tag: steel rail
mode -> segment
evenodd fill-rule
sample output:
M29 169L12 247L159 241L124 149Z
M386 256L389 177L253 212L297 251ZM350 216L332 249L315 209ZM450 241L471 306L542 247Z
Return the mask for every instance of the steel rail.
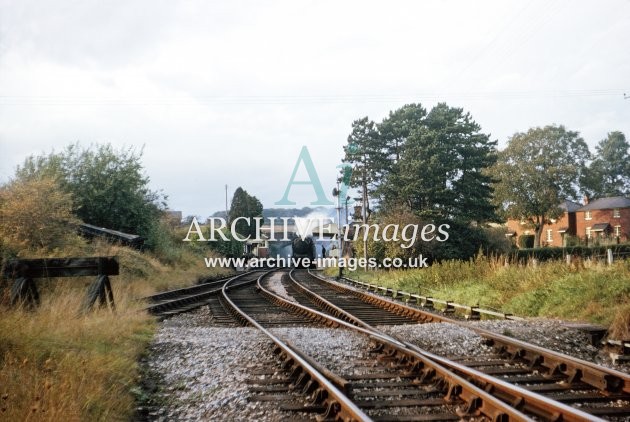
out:
M491 342L503 348L509 353L522 358L531 362L540 362L544 366L548 368L550 372L559 371L573 378L579 376L582 381L601 390L611 392L623 391L630 394L630 376L622 372L576 358L516 339L509 337L481 328L472 326L457 320L450 320L446 318L448 322L465 326L483 336ZM476 312L505 316L506 319L519 320L525 319L507 314L488 312L476 308ZM343 278L354 284L366 285L365 283L345 277ZM432 299L432 302L445 304L449 301L444 301ZM471 307L462 306L451 303L449 305L467 309ZM571 363L567 369L565 357L571 359ZM313 273L309 271L312 276L328 281ZM401 305L399 302L393 302Z
M223 286L221 285L234 276L230 276L215 280L213 280L195 285L161 292L141 298L140 300L143 300L155 303L176 298L174 299L187 295L192 295L206 291L214 286L218 285Z
M416 345L409 343L405 343L408 347L449 368L472 379L474 383L480 383L483 389L498 397L505 402L513 404L520 409L552 421L562 420L563 421L603 421L605 420L583 411L509 383L500 379L448 359L442 357L422 349Z
M421 310L392 300L356 290L337 282L324 278L308 270L310 275L328 284L337 290L351 293L358 297L362 298L369 303L374 303L386 309L395 310L404 315L416 315L420 320L427 321L446 322L470 329L488 340L492 343L501 347L516 357L520 357L531 362L539 363L551 372L557 371L564 374L574 381L579 380L608 393L622 392L630 394L630 375L613 369L604 367L596 364L520 340L505 336L470 324L466 322L452 319Z
M297 365L327 393L324 399L328 406L328 412L333 413L336 419L346 421L371 421L371 418L360 409L331 382L304 359L300 355L284 342L262 326L238 307L229 297L228 292L230 285L237 277L227 281L223 286L221 291L224 301L230 306L232 310L238 314L251 325L259 330L272 340L274 344L278 347ZM267 271L258 278L258 283L268 272Z
M257 286L262 294L276 304L290 309L303 315L310 315L317 321L327 320L331 326L342 326L366 335L383 346L388 348L391 356L398 356L403 360L411 361L416 368L424 368L423 373L427 376L436 376L444 380L449 385L448 392L448 398L454 398L459 397L466 403L466 407L459 416L470 415L478 412L493 421L528 421L533 420L515 408L510 406L446 368L417 352L408 348L406 344L386 334L378 332L378 330L365 328L324 313L298 303L290 301L265 288L262 284L263 275L257 280Z
M295 270L291 270L289 273L289 279L293 284L297 288L319 307L331 313L340 319L351 323L354 325L364 328L369 331L376 332L384 336L389 337L388 335L379 330L332 303L304 286L295 279L293 275Z
M230 277L210 283L206 283L206 285L197 285L189 287L161 293L155 296L167 297L171 292L174 296L173 298L157 302L143 309L145 311L157 316L168 316L172 314L190 311L208 303L209 298L220 293L223 285L226 282L255 274L258 271L250 271L245 273ZM188 293L192 291L196 293ZM154 297L150 295L148 298ZM256 281L255 279L249 282Z
M389 336L398 342L402 342L408 348L444 366L450 368L472 379L482 383L484 389L496 395L504 401L512 404L520 410L524 410L537 416L553 421L557 420L568 421L603 421L603 420L580 410L506 382L499 379L434 354L393 336ZM337 307L326 299L304 286L293 277L293 270L289 274L292 282L300 287L302 291L310 291L309 297L316 298L317 303L325 303L329 308L334 308L343 313L347 319L351 319L366 329L371 329L383 336L383 332L362 321L350 313Z

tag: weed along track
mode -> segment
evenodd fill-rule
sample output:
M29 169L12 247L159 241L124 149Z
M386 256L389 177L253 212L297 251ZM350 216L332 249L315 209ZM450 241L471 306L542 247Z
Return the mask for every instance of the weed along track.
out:
M157 304L169 304L156 315L169 316L190 310L193 302L208 314L207 325L214 327L212 343L217 347L243 335L243 339L255 336L257 347L254 352L249 343L241 343L228 370L243 374L237 379L222 385L226 395L235 394L245 401L222 416L276 420L320 419L325 420L491 420L495 421L532 420L559 421L626 420L630 413L630 376L479 328L441 313L409 306L323 279L304 269L250 272L218 282L206 290L191 292L184 289L173 294L156 296ZM432 340L439 346L439 326L445 331L461 330L478 339L481 351L470 354L463 345L458 353L456 344L447 352L431 345ZM420 347L410 334L425 327L434 327ZM237 358L245 349L255 354L244 360Z

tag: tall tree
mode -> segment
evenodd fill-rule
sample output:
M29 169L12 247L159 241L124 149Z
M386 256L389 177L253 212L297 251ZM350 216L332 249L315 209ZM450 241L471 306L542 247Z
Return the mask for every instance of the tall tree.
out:
M419 103L408 104L394 111L390 111L389 116L382 121L378 126L384 140L384 145L391 163L395 164L399 161L408 138L417 128L423 124L423 120L427 114L425 108Z
M244 220L238 220L234 228L242 237L252 236L253 239L256 235L256 228L253 218L263 216L263 204L254 196L249 195L245 190L239 187L235 191L232 200L228 216L228 220L230 224L239 217L246 217L251 219L249 224Z
M441 102L432 109L419 126L409 134L400 161L399 185L396 190L399 197L407 207L421 217L429 219L445 219L463 222L492 220L495 218L494 207L491 202L492 190L491 186L492 178L484 171L496 162L496 141L491 141L489 135L480 132L481 128L464 109L451 107Z
M369 201L372 193L381 179L379 171L383 166L386 159L384 154L376 124L367 117L356 120L352 123L352 130L347 140L347 145L344 146L345 155L343 161L352 165L352 174L350 178L350 186L360 190L362 201L365 205L365 212L369 214Z
M354 121L352 125L352 131L348 138L348 142L344 149L345 153L344 162L349 163L354 167L350 181L350 187L358 187L361 193L361 217L363 224L367 223L371 213L370 204L371 193L376 189L377 182L381 180L382 176L381 172L385 165L386 157L377 128L374 122L365 117L364 118ZM363 257L367 260L367 239L363 240ZM341 198L342 201L347 201L347 198Z
M400 177L400 161L404 154L406 145L411 134L418 131L424 124L424 119L427 114L426 110L420 103L412 103L390 112L388 117L384 119L378 126L382 151L386 159L381 162L376 172L382 180L375 192L381 201L381 207L395 209L399 207L398 192L402 184Z
M630 145L626 139L625 135L619 131L609 132L607 137L599 142L596 148L596 156L590 165L585 175L584 180L585 189L589 195L595 197L618 196L630 195Z
M535 230L535 247L539 247L544 224L550 219L559 217L562 212L558 205L566 199L577 200L581 189L577 181L582 179L590 154L587 145L577 132L566 130L564 126L549 125L542 128L538 127L529 129L526 133L516 133L509 139L507 147L499 153L499 160L490 172L498 181L495 185L495 199L505 217L529 220Z

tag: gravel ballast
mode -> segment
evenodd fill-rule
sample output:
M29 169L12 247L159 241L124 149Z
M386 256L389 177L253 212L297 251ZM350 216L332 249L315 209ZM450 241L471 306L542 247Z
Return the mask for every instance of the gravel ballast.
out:
M625 372L630 372L627 364L614 364L607 353L590 344L587 335L581 331L567 327L561 321L537 319L524 321L496 320L470 322L471 325L547 348L551 350ZM427 323L425 324L394 326L378 326L381 330L401 340L409 341L428 351L448 357L461 358L489 355L493 353L492 348L484 344L483 338L472 330L462 326L448 323Z
M282 283L282 279L287 276L284 273L276 272L270 275L272 276L267 277L265 287L267 287L269 290L283 298L295 303L297 303L296 299L288 293Z
M271 353L271 341L254 327L216 327L207 306L193 312L177 315L161 322L147 356L143 363L147 400L141 400L140 419L153 420L240 420L273 421L310 418L316 415L281 412L277 402L259 402L250 400L253 395L245 381L256 377L251 375L262 368L274 368L281 374L278 364ZM365 369L365 362L373 357L368 354L369 339L350 330L318 327L277 327L270 329L274 334L302 350L321 365L340 375L354 374ZM539 345L543 347L630 373L629 365L614 365L606 353L591 345L585 333L557 320L532 319L524 321L502 320L471 321L467 324ZM484 344L483 338L468 327L446 323L428 323L393 326L381 326L377 328L401 340L411 342L428 351L444 356L455 358L483 357L492 355L492 348ZM294 301L281 284L281 275L271 277L268 287L279 295Z
M481 328L521 340L581 359L625 372L630 374L630 365L624 363L616 365L606 351L592 345L586 333L577 329L567 327L565 321L537 318L522 321L508 320L493 320L479 321L470 323Z
M282 412L277 409L277 403L248 401L252 395L244 381L255 377L251 375L252 370L264 367L278 368L270 353L271 342L255 328L243 327L210 327L210 315L206 309L186 314L178 315L162 322L150 347L149 355L143 365L154 386L149 408L138 411L148 420L217 420L240 421L245 420L268 421L280 421L300 414ZM310 415L299 415L302 419Z
M347 374L354 373L354 362L360 358L369 358L368 353L371 344L367 337L346 329L341 329L306 327L284 327L270 330L276 335L306 353L321 365L337 374Z

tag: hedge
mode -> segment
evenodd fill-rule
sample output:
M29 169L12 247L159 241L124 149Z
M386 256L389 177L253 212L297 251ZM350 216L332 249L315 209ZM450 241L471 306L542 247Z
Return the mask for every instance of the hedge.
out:
M512 258L519 261L523 261L534 258L542 261L563 259L566 255L570 255L584 258L601 256L605 256L607 249L612 249L614 255L630 256L630 244L622 244L618 245L596 246L589 247L585 246L553 247L531 248L519 249L512 254Z

